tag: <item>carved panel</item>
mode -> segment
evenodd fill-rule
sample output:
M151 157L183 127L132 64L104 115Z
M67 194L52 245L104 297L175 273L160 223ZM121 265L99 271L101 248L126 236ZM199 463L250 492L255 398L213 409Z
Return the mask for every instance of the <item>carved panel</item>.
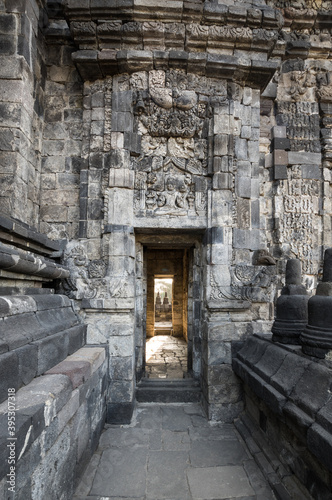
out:
M287 102L283 101L277 103L277 107L280 119L283 125L287 125L287 135L290 140L291 150L297 151L320 152L320 120L317 103L305 102Z
M195 162L186 161L186 159L173 157L154 157L152 162L140 164L136 163L135 196L135 209L138 215L172 215L176 216L189 215L204 215L206 208L206 200L207 180L201 177L196 177L193 173L203 173L203 168L198 160Z
M64 293L68 295L70 298L83 299L104 298L108 297L106 276L107 266L104 261L100 259L96 260L89 260L84 246L79 244L74 244L68 246L65 252L64 257L65 264L70 268L70 278L62 283Z
M211 270L210 281L211 288L210 299L215 300L225 299L228 300L246 300L252 302L269 302L272 300L273 286L277 279L275 266L256 266L244 264L238 264L231 269L231 285L228 287L219 286L217 277L213 269Z
M318 235L319 181L315 180L302 179L300 166L293 166L288 173L288 179L280 183L279 191L283 194L279 224L279 243L289 248L290 256L301 259L302 263L303 272L307 274L313 274L317 271L314 266L315 257L314 252L318 245Z
M141 135L141 157L132 159L131 169L135 170L135 211L137 216L205 216L207 191L211 183L207 176L207 140L202 137L202 130L209 114L210 103L206 87L203 93L198 90L205 85L208 79L171 71L155 70L149 72L147 78L148 88L142 91L143 77L132 79L136 88L135 120L137 132ZM226 95L226 88L220 83L218 92ZM210 92L215 94L215 87Z

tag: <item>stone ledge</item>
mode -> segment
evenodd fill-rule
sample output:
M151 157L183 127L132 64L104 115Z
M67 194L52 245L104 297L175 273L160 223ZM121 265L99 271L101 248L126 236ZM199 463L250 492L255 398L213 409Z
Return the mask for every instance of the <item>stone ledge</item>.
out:
M45 255L49 255L55 252L59 252L61 249L59 242L50 239L45 235L38 232L26 224L6 216L2 215L0 217L0 226L1 238L13 244L18 243L21 247L36 251L39 253L44 253Z
M68 357L63 361L46 372L45 375L52 374L63 374L68 376L72 383L74 389L83 384L102 364L105 360L105 348L95 348L83 347L72 355Z
M208 301L207 305L208 309L214 312L225 311L239 311L246 310L250 309L251 305L252 304L248 301L244 300L235 300L237 299L231 300L222 299L219 301Z
M0 401L4 401L7 396L7 389L9 386L17 389L28 384L37 376L42 374L64 359L79 349L85 344L86 332L86 325L77 325L69 329L59 332L40 340L16 348L12 350L1 353L0 358ZM17 346L21 338L16 335L15 340ZM4 345L0 343L0 349ZM26 338L22 337L24 343Z
M56 461L63 461L67 465L58 469L57 486L61 491L57 497L62 497L64 493L67 499L71 496L86 464L96 449L106 416L106 404L105 399L107 368L104 348L94 348L84 347L77 352L77 359L69 356L62 366L58 365L58 373L50 373L34 379L29 385L16 392L16 428L15 433L17 488L17 498L30 498L37 497L40 485L36 484L41 481L45 483L46 491L54 491L53 477L48 468ZM4 489L8 465L7 461L8 455L8 405L6 401L0 405L0 487ZM61 447L61 455L58 445L60 441L66 442L66 446ZM82 365L88 367L82 377Z
M14 315L53 309L67 307L71 307L72 301L67 296L63 295L46 294L44 295L35 295L31 296L25 295L13 295L0 297L0 317L14 316Z
M307 500L311 499L310 495L306 492L295 476L291 471L288 466L283 464L270 444L266 439L261 429L258 428L246 414L242 414L234 423L239 433L243 439L265 479L267 480L275 494L277 499L284 500L291 500L294 498L300 498L303 500Z
M327 363L314 361L310 358L291 351L290 346L287 347L252 335L245 343L242 348L233 359L233 368L235 372L251 390L278 418L311 452L332 473L332 464L330 458L330 454L332 439L332 419L330 397L330 393L332 385L332 371ZM314 443L315 437L319 438L320 447Z
M56 263L41 256L38 256L30 252L25 252L21 250L14 249L0 242L0 269L10 272L31 276L31 275L50 280L68 278L69 276L69 269L66 267Z
M162 51L108 50L104 51L92 50L80 50L72 54L72 58L84 80L104 79L104 77L124 72L133 73L137 71L147 71L154 69L180 68L186 71L196 72L196 63L199 67L199 74L212 77L227 78L234 80L239 79L244 84L257 88L264 89L269 82L277 67L277 61L261 61L248 59L246 63L240 63L238 58L230 55L203 54L199 59L190 57L191 53L183 51Z
M121 5L117 2L89 0L69 0L66 7L66 17L71 21L83 21L88 22L92 20L103 19L139 21L151 21L151 12L154 17L158 12L158 21L170 23L179 21L193 23L220 24L228 24L232 26L259 26L278 29L283 25L283 20L279 10L264 6L255 8L236 5L226 5L207 2L188 2L181 0L166 0L161 4L156 0L122 0Z

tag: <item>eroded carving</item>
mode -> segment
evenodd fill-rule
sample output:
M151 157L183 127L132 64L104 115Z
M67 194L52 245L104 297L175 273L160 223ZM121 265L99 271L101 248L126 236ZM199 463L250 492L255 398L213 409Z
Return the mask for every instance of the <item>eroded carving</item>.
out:
M246 264L239 264L231 269L231 285L226 287L222 286L218 284L218 278L215 274L214 270L212 269L210 277L211 292L210 297L211 300L218 300L222 299L233 300L246 300L252 302L268 302L271 300L272 286L276 281L276 273L275 266L254 266Z
M280 182L279 191L282 195L282 203L280 207L279 230L278 234L280 243L289 247L291 256L298 258L302 261L303 271L308 274L312 274L315 272L314 261L314 248L317 248L317 228L318 222L317 218L319 203L319 181L312 179L302 179L300 166L294 166L288 170L288 179Z
M202 172L202 166L194 168L194 165L182 158L168 157L164 159L161 157L154 157L152 162L147 164L137 165L135 184L135 209L138 211L153 211L155 215L202 215L206 208L206 199L203 195L203 186L199 192L195 193L195 179L190 171L196 170ZM200 179L205 185L204 192L207 187L206 180Z
M64 261L70 270L70 278L63 285L63 292L71 298L74 298L79 300L83 299L104 298L108 296L107 290L106 289L107 283L105 278L107 267L103 260L89 260L84 246L79 244L69 245L64 254Z

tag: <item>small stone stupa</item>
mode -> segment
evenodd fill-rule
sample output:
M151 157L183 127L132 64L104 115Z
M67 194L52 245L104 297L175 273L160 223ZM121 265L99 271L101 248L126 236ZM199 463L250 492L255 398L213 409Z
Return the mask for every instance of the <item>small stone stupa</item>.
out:
M324 359L328 351L332 350L332 247L325 251L324 257L323 280L317 285L316 295L310 298L308 305L308 323L301 336L302 351L306 354Z
M307 294L306 289L301 283L301 261L297 259L288 259L286 266L286 284L283 288L280 296L277 301L276 310L276 318L272 327L272 341L288 344L300 344L300 336L307 324L308 320L308 313L307 315L309 297Z

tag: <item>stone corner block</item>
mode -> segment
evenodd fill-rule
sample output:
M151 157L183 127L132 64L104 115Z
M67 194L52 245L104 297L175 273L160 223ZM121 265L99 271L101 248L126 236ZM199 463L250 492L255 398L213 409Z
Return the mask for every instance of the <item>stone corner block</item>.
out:
M67 359L61 362L57 365L46 372L45 375L62 374L68 376L72 383L73 389L74 389L83 384L91 375L91 366L88 361L80 360L71 360L67 358Z
M67 358L67 362L77 361L81 361L79 362L85 361L89 363L91 368L91 373L93 373L102 365L106 358L106 353L104 347L89 347L87 346L80 349L72 355Z

